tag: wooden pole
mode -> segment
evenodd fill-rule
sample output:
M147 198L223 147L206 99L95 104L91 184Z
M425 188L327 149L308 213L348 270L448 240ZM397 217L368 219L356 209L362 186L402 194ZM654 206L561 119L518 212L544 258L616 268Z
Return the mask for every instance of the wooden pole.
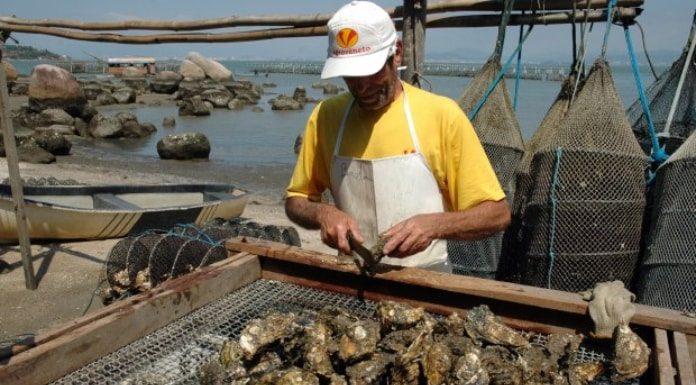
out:
M402 64L405 68L401 74L401 79L406 82L413 84L414 68L414 43L413 39L414 33L414 1L418 0L404 0L402 28L403 60Z
M32 290L37 289L32 261L30 243L24 208L23 188L19 171L17 150L15 140L15 134L10 116L8 91L4 65L0 62L0 124L2 128L6 157L8 165L9 177L14 204L18 232L18 236L24 271L26 288ZM3 37L0 41L0 61L2 58L2 51L6 37L5 32L3 32Z
M404 12L402 30L402 39L404 46L404 61L403 65L407 67L402 74L402 79L420 88L420 77L423 67L426 15L427 0L404 0Z

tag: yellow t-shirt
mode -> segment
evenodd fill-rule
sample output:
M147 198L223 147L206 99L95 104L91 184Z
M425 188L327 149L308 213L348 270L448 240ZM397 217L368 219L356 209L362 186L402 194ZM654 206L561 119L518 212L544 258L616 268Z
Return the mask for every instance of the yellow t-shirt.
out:
M450 210L464 210L484 201L498 201L506 197L469 120L456 103L451 99L433 94L404 83L421 150L434 176ZM348 92L324 101L316 106L309 118L303 138L303 144L287 192L288 197L298 196L319 202L322 192L330 187L330 173L334 147L342 117L353 98ZM411 138L404 111L402 94L385 109L377 112L365 111L354 105L348 117L338 155L366 159L374 159L416 152Z

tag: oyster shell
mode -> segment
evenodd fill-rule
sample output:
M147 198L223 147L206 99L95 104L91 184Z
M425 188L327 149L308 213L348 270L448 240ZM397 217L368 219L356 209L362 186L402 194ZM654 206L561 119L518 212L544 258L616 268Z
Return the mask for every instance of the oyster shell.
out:
M343 333L352 325L360 319L341 308L332 306L326 306L320 310L318 317L318 321L324 322L327 325L332 329L333 333Z
M351 324L341 337L339 343L339 350L338 352L339 358L345 362L353 362L360 359L365 356L375 352L378 343L381 337L380 332L380 326L377 322L369 320L361 320Z
M350 385L377 385L382 383L388 371L389 366L391 366L394 360L393 355L384 353L376 353L366 360L357 363L347 368L346 373Z
M329 344L332 332L328 325L318 320L312 327L305 330L305 338L306 342L305 346L304 369L318 374L325 377L330 377L334 372L329 353Z
M378 319L383 330L387 331L392 330L404 329L412 327L423 319L425 312L423 308L407 305L392 301L384 301L379 303L375 311L375 314Z
M283 361L279 354L273 351L268 351L259 355L255 363L251 364L251 366L247 373L251 376L258 376L266 373L275 371L284 366Z
M482 350L481 360L485 369L488 373L491 384L508 385L519 385L523 383L523 369L519 366L516 358L510 350L502 346L496 345L490 345Z
M472 343L460 357L456 362L453 371L453 377L457 380L456 384L475 385L488 385L490 381L488 373L483 367L483 363L481 359L482 354L481 349Z
M465 336L465 321L460 317L458 313L454 312L447 317L436 325L435 333L447 334L453 336Z
M573 364L568 370L568 379L570 385L587 385L604 372L604 365L600 362L594 362L588 362Z
M550 355L549 360L558 363L560 359L572 360L575 356L585 336L581 334L564 333L560 334L549 334L546 348Z
M439 385L445 382L445 380L452 367L454 358L448 346L443 343L432 343L422 359L422 365L426 380L428 385Z
M475 341L484 340L493 344L519 347L529 345L529 341L516 331L502 323L500 319L490 311L487 305L480 305L469 310L465 322L465 329L468 335Z
M647 369L649 365L650 350L645 342L636 334L632 331L628 325L620 324L614 332L614 360L613 358L614 373L611 377L612 381L617 382L640 377Z
M260 351L272 344L286 338L293 336L297 332L290 329L297 316L293 313L272 313L262 319L254 319L250 321L242 331L239 338L239 344L244 354L245 359L250 360Z
M419 329L411 328L412 329L397 330L388 334L379 342L378 346L381 350L394 353L403 353L411 344L420 333Z

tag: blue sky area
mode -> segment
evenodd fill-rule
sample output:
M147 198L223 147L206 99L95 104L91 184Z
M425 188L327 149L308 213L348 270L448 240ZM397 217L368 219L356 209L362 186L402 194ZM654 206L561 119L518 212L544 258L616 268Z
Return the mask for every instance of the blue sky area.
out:
M89 21L107 21L145 19L158 20L192 20L237 15L280 15L326 13L336 11L345 0L197 0L130 0L108 1L78 0L0 0L0 15L32 19L50 18ZM279 39L241 43L186 43L150 45L132 45L87 42L41 35L17 33L13 35L23 45L28 45L81 59L89 58L86 53L101 57L132 55L147 55L162 58L181 58L190 50L220 59L263 59L322 60L326 51L326 38L319 37ZM681 51L686 42L696 7L695 0L645 0L643 13L638 19L645 31L648 50L658 62L672 62ZM426 36L426 60L438 61L443 59L479 61L486 58L495 46L496 28L449 28L428 30ZM537 26L528 39L523 53L525 60L568 62L571 58L571 37L569 25L559 26ZM622 29L615 25L610 33L609 58L618 61L626 61L626 46ZM605 26L596 23L590 36L589 49L591 59L599 53ZM519 27L510 27L507 34L506 51L511 52L517 43ZM642 50L638 28L632 28L634 45L642 58ZM377 1L383 7L399 6L403 1ZM136 31L130 33L147 34L153 31Z

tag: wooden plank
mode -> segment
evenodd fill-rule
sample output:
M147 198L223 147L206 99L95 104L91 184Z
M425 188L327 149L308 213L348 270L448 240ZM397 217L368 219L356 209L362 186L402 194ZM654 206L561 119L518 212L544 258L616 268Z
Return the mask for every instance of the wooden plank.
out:
M42 384L47 383L75 370L98 358L110 353L125 345L154 331L200 307L205 305L242 286L257 280L261 274L259 258L252 255L245 254L230 258L187 275L166 282L152 290L117 303L104 309L99 315L92 315L84 322L77 322L74 328L68 327L36 347L12 357L0 369L0 384Z
M692 366L692 370L695 374L696 372L696 335L686 335L686 338L688 346L688 350L690 355Z
M380 265L373 278L382 280L412 284L428 288L435 288L442 291L463 294L483 299L494 299L512 305L516 304L557 311L561 314L572 314L584 316L587 314L587 302L582 299L579 294L465 276L427 271L421 269ZM352 264L337 264L337 257L279 243L246 237L237 237L229 240L226 244L228 250L242 251L257 255L307 266L311 266L333 271L346 272L358 275L360 271ZM686 317L677 311L636 304L636 313L630 322L634 324L678 331L688 334L696 334L696 319Z
M674 376L675 374L670 355L670 350L668 340L667 331L657 328L654 331L655 342L653 349L655 368L654 372L655 378L655 383L659 385L675 385Z
M677 369L677 383L681 385L692 385L696 384L696 378L694 375L694 370L693 366L694 362L690 356L687 339L685 334L678 332L674 332L672 335L673 359Z
M12 195L17 226L17 233L23 265L26 288L32 290L36 289L37 285L32 261L29 234L25 209L22 184L18 163L19 163L17 149L15 141L15 133L10 115L9 100L5 70L4 64L0 63L0 124L2 131ZM2 50L4 46L5 39L9 37L9 32L5 36L6 31L2 31L3 33L0 39L0 60L2 57Z

